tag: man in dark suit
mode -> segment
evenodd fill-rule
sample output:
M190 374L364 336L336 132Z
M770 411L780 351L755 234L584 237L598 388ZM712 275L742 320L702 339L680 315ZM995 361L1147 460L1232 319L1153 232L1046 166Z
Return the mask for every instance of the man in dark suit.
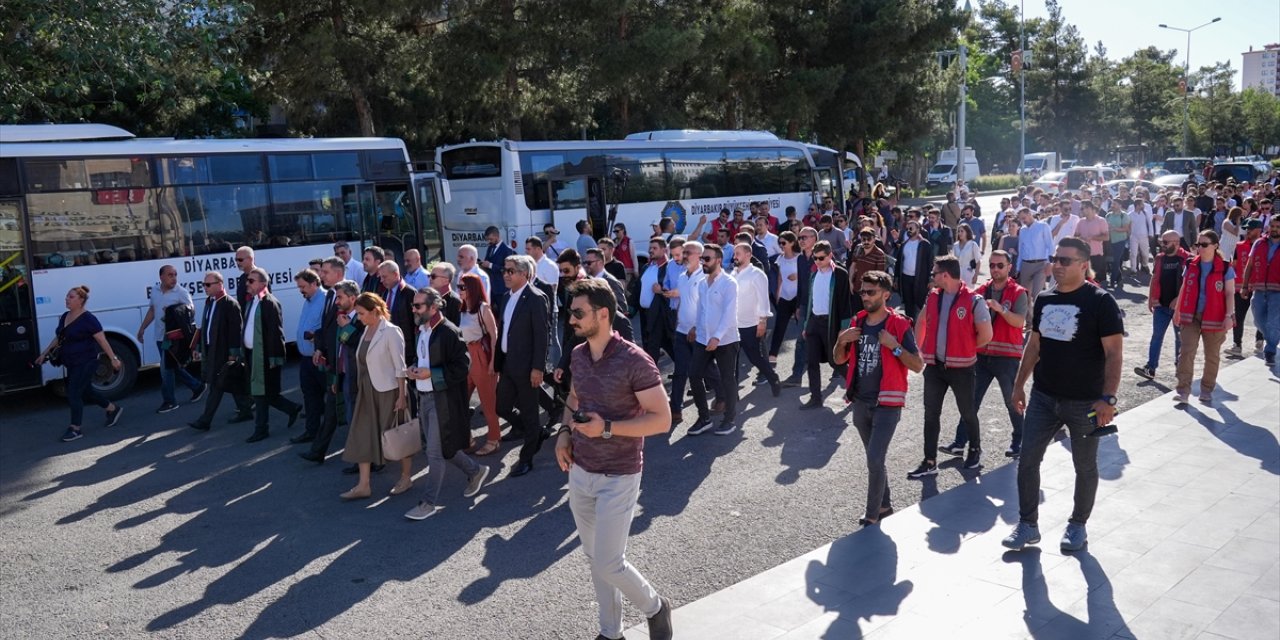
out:
M438 262L433 267L429 277L430 287L437 291L441 297L441 312L447 320L456 327L460 325L462 302L452 286L457 270L453 264L446 262Z
M821 240L814 245L812 256L815 269L809 276L810 282L805 312L804 330L810 398L800 406L803 410L822 407L821 386L821 365L830 361L836 338L841 330L846 328L852 315L848 274L844 268L835 262L835 254L829 242Z
M634 343L634 331L629 319L629 315L625 285L605 270L604 265L603 252L596 248L587 250L585 257L581 257L581 263L588 276L605 280L614 292L618 305L618 312L615 317L615 328L625 340Z
M509 474L514 478L532 471L534 456L540 448L543 433L538 424L538 395L543 379L547 353L548 302L538 288L529 285L536 273L536 265L529 256L519 255L506 258L503 275L508 292L501 308L497 310L498 333L498 347L495 353L495 370L500 373L497 387L498 413L510 422L513 430L519 429L525 441L519 455L519 461Z
M378 273L379 266L386 261L386 252L378 246L370 246L363 251L362 258L362 265L364 269L363 279L360 283L362 292L382 293L382 285Z
M485 230L485 237L488 243L485 254L478 265L488 273L491 286L491 300L503 300L508 289L503 281L502 274L506 258L516 253L508 244L502 242L499 227L491 226Z
M235 299L226 294L224 276L215 270L204 274L203 287L208 296L200 315L200 326L193 339L192 350L199 355L202 362L201 379L211 389L202 415L188 425L199 430L209 430L214 416L226 391L222 374L227 364L235 361L242 351L237 339L241 334L241 309ZM247 395L232 392L238 412L231 422L241 422L252 418L252 403Z
M412 308L413 300L416 290L402 279L398 265L390 260L382 262L378 269L378 273L382 288L381 294L388 307L392 324L400 328L404 336L415 336L416 328ZM414 350L411 344L412 340L406 340L406 346L405 350L406 362L412 361Z
M338 360L337 316L341 311L337 287L345 278L346 267L341 258L334 256L324 260L320 270L321 281L326 290L320 329L314 339L315 351L311 362L324 374L325 388L323 418L312 440L310 450L298 454L304 459L322 464L338 424L338 402L341 386L338 382L337 364ZM359 293L353 282L349 282L349 292ZM354 304L354 296L350 296L349 304Z
M918 221L913 220L906 222L907 238L897 249L894 275L897 288L902 300L903 312L914 321L923 305L930 289L932 280L931 274L935 255L932 243L924 236Z
M269 432L269 410L273 407L289 416L289 428L295 423L303 407L281 396L281 374L286 355L281 302L267 291L268 273L258 266L247 275L246 284L251 297L245 310L242 337L243 359L247 366L250 392L255 398L255 431L245 442L252 443L267 439Z

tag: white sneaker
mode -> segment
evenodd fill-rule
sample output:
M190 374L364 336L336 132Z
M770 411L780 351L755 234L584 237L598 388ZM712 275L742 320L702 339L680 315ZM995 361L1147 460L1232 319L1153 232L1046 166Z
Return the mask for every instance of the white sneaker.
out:
M422 500L416 507L405 513L405 518L417 521L424 520L431 516L436 514L440 509L438 506L432 505Z

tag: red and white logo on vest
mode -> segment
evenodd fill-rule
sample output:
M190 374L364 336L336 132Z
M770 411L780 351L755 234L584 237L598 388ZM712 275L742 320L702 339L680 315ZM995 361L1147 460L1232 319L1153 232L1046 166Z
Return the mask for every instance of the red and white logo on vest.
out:
M964 307L959 307L956 311L957 318L961 320L965 318L967 312Z
M1215 291L1220 292L1224 291L1224 282L1220 280L1216 282L1215 283Z

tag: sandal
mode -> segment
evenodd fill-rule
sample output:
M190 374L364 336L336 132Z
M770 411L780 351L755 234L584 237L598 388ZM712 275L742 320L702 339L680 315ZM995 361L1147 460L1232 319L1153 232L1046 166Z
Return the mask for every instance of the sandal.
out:
M498 451L501 445L500 441L490 440L479 448L475 450L474 455L479 456L485 456L490 455Z
M353 500L366 499L371 497L371 492L367 489L363 491L358 491L356 487L346 492L342 493L339 497L344 500Z

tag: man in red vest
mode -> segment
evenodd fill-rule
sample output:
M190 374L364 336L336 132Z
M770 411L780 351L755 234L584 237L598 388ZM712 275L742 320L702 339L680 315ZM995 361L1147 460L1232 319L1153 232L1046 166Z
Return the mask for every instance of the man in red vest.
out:
M892 278L884 271L874 270L861 275L858 293L864 305L850 327L841 332L833 349L833 362L838 366L857 358L848 368L846 399L853 403L853 421L866 450L868 474L868 495L865 513L859 524L869 527L893 512L886 466L887 449L900 419L907 392L907 370L921 372L925 365L919 355L910 319L887 306L892 290Z
M1202 404L1211 404L1220 362L1221 347L1234 322L1235 270L1219 253L1219 235L1211 229L1200 232L1194 245L1198 253L1187 263L1175 308L1174 325L1178 327L1182 346L1177 368L1177 384L1174 401L1185 404L1189 395L1198 343L1204 342L1204 368L1199 399Z
M1014 380L1023 349L1023 333L1029 300L1029 292L1009 276L1013 261L1003 249L992 252L989 264L992 280L976 289L976 294L984 300L993 320L991 341L979 349L976 367L975 408L980 407L992 380L998 381L1012 427L1012 441L1005 454L1008 458L1020 455L1023 420L1011 400ZM958 457L963 456L968 439L968 426L963 419L957 423L955 439L952 444L939 448L939 451Z
M1171 229L1161 233L1159 250L1154 259L1148 294L1147 306L1153 317L1153 330L1149 346L1147 364L1133 369L1136 375L1149 380L1155 378L1165 334L1174 317L1176 310L1175 304L1185 264L1192 256L1181 247L1182 239L1178 231ZM1174 358L1175 366L1181 353L1180 335L1175 330L1174 335L1175 354Z
M1276 361L1277 343L1280 343L1280 215L1272 215L1269 221L1267 237L1256 240L1250 252L1244 275L1245 291L1252 294L1252 309L1257 329L1264 335L1264 357L1267 364L1272 367Z
M964 468L973 469L981 466L981 434L974 400L978 349L985 347L992 337L991 313L982 298L968 289L960 278L960 266L958 258L950 254L937 257L931 274L935 287L927 296L924 311L917 320L916 334L923 336L921 351L926 366L924 372L924 461L906 476L911 480L937 474L936 461L942 406L947 390L952 390L962 419L968 427L969 452L964 461Z
M1243 356L1242 347L1242 342L1245 325L1245 318L1248 312L1250 304L1250 296L1242 278L1241 285L1237 287L1238 293L1234 300L1235 317L1235 324L1233 328L1233 346L1226 351L1237 358ZM1243 273L1247 268L1252 248L1261 235L1261 231L1263 226L1261 220L1255 218L1244 222L1245 237L1240 240L1234 250L1233 266L1237 267L1238 273L1243 279ZM1262 338L1262 334L1260 330L1255 334L1259 342Z

